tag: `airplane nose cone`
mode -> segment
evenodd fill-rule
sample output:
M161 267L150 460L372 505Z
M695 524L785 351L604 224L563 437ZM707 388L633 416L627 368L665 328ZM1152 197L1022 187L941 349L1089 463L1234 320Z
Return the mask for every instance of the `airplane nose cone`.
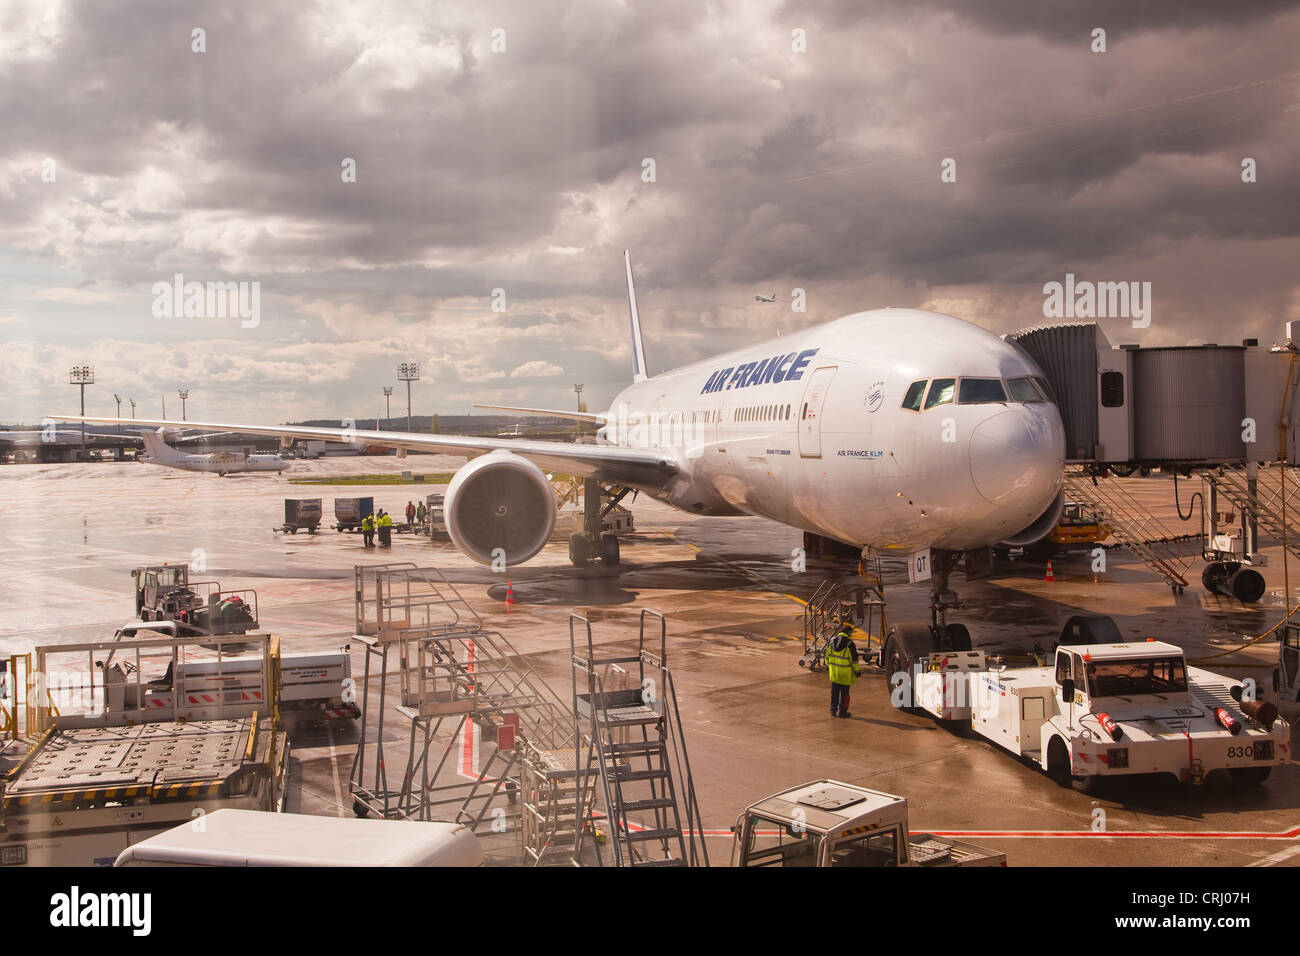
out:
M977 425L971 439L970 456L972 478L979 493L989 502L1004 508L1031 510L1045 508L1057 491L1063 463L1064 435L1059 419L1052 406L1044 406L1050 413L1026 406L1001 411Z

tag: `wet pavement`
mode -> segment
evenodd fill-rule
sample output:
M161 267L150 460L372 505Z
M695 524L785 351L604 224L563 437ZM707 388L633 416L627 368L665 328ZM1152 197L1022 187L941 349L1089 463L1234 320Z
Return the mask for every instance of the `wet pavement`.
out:
M261 475L221 478L124 463L0 466L0 534L0 653L23 653L38 645L105 639L134 614L131 567L168 560L205 563L203 578L257 591L262 627L280 633L286 651L333 650L350 642L354 628L354 565L404 561L440 568L490 628L500 629L564 700L569 696L568 621L571 610L587 615L600 644L633 641L639 611L651 607L668 617L669 652L707 829L725 831L746 804L810 778L832 777L905 795L910 800L912 828L955 833L1007 853L1011 864L1154 865L1300 864L1300 767L1281 767L1259 788L1235 788L1214 779L1199 789L1151 779L1119 783L1095 797L1074 793L980 739L966 739L889 705L880 673L868 669L853 690L851 720L829 719L827 677L800 669L802 604L827 576L856 577L852 565L810 561L803 572L791 568L800 533L758 518L693 518L642 497L631 505L639 533L623 542L621 567L573 570L559 537L532 561L501 576L472 563L447 544L397 533L390 550L366 552L358 534L277 534L285 498L322 498L327 522L334 497L370 496L395 515L434 486L295 486L286 479L296 475L453 471L460 460L443 456L326 459L296 464L283 478ZM1254 608L1202 591L1198 561L1181 596L1123 551L1111 551L1105 572L1093 574L1088 554L1053 559L1056 582L1046 582L1041 561L1003 562L992 579L967 582L959 571L951 582L966 606L949 617L968 625L977 648L1025 654L1036 640L1049 648L1067 618L1078 613L1110 613L1128 638L1156 637L1182 644L1193 659L1237 646L1281 619L1284 569L1279 547L1265 539L1267 597ZM327 814L349 813L348 774L357 739L356 726L297 730L291 810ZM929 588L908 585L902 560L885 561L890 621L926 618ZM1235 678L1252 676L1267 689L1278 646L1269 640L1213 666ZM1126 482L1169 525L1178 525L1169 479ZM511 840L498 836L489 851L497 863L512 860ZM401 719L390 713L384 735L394 743L406 739ZM720 836L709 840L713 862L726 862L730 841ZM1092 832L1097 808L1105 811L1105 833ZM361 675L362 654L353 640L354 675ZM517 602L507 614L505 577Z

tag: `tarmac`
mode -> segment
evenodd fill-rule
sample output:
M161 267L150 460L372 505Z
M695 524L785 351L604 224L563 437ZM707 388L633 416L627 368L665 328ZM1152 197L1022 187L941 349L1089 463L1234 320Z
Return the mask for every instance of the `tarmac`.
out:
M407 501L443 489L431 485L319 486L291 484L290 477L411 471L429 474L454 471L461 460L443 455L298 461L285 475L218 476L174 471L131 462L0 466L0 571L0 652L6 656L42 645L105 639L134 615L131 567L168 561L202 565L198 578L257 591L262 628L280 633L285 651L325 651L351 645L354 676L360 679L363 655L354 628L354 566L406 561L443 571L488 626L503 633L563 700L570 698L569 615L575 611L590 619L598 644L634 641L640 609L655 609L667 617L668 647L713 865L727 862L734 819L751 802L807 780L829 777L906 796L912 829L956 836L1007 853L1009 865L1300 866L1300 767L1282 766L1262 786L1238 787L1212 777L1203 787L1147 778L1116 782L1095 797L1076 793L979 738L965 738L890 705L880 672L869 667L853 689L850 720L829 717L827 676L801 668L803 600L828 576L855 578L853 565L814 561L797 570L798 532L759 518L702 518L686 515L642 496L630 504L638 532L622 542L622 565L574 570L559 536L530 562L500 575L473 563L444 541L396 533L391 549L364 550L360 536L328 528L333 498L370 495L399 521ZM1110 613L1126 637L1177 642L1195 659L1238 647L1280 620L1288 570L1276 541L1263 540L1269 594L1255 607L1204 592L1196 559L1180 595L1124 551L1111 550L1098 574L1088 553L1053 559L1055 582L1044 581L1044 564L1028 560L1000 564L994 578L968 581L957 571L951 580L965 606L948 618L968 625L977 649L1024 655L1036 641L1049 649L1067 619L1077 613ZM356 724L297 730L288 810L317 814L350 814L349 771L357 743ZM884 560L889 621L926 619L929 585L908 585L901 557ZM1278 645L1269 639L1206 667L1270 688ZM323 498L326 525L316 535L279 533L285 498ZM1198 525L1178 522L1168 477L1124 480L1166 523L1191 533ZM492 863L518 863L517 843L510 833L485 840ZM391 712L384 723L388 740L405 740L401 718ZM508 579L516 597L512 610L504 602ZM1300 593L1300 565L1291 586Z

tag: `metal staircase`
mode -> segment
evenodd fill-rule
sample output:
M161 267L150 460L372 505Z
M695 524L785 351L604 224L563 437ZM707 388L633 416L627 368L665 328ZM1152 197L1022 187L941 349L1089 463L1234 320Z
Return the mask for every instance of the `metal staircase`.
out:
M1300 538L1291 527L1300 512L1300 469L1284 464L1273 464L1268 467L1259 468L1255 479L1247 469L1226 466L1202 472L1202 476L1220 497L1227 501L1281 543L1285 537L1287 551L1300 558Z
M357 567L357 639L366 649L361 706L360 738L349 779L355 812L388 818L445 819L435 808L454 804L453 820L477 828L487 820L500 833L505 817L517 811L519 764L523 752L571 752L574 726L568 709L503 635L484 628L481 619L437 569L402 566ZM399 698L393 709L410 723L401 784L390 783L385 756L385 719L389 702L390 658L397 651ZM501 796L508 800L509 809L499 806Z
M1121 487L1116 479L1108 477L1095 478L1085 473L1067 473L1062 480L1067 497L1086 506L1102 523L1109 527L1112 536L1131 553L1167 582L1175 593L1180 593L1188 584L1186 575L1197 557L1181 554L1172 544L1188 536L1172 531Z
M625 867L708 865L707 850L700 829L700 815L671 671L666 664L666 624L661 614L646 610L641 611L637 654L596 658L589 621L578 615L570 615L570 633L578 804L575 822L574 864L584 863L584 840L596 832L593 777L598 776L604 804L605 835L612 846L614 866ZM620 690L606 689L608 669L623 669L635 686ZM647 622L658 621L659 645L657 653L646 648ZM597 865L605 865L599 839L592 847ZM579 655L578 626L586 633L585 657Z

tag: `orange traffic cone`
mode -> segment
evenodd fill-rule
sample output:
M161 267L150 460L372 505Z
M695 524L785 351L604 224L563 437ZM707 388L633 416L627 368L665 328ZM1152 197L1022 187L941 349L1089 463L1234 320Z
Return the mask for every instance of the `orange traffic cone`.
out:
M505 602L507 613L513 613L515 599L511 580L508 581Z
M1045 581L1050 582L1054 582L1055 580L1054 574L1050 558L1047 563L1045 578Z

